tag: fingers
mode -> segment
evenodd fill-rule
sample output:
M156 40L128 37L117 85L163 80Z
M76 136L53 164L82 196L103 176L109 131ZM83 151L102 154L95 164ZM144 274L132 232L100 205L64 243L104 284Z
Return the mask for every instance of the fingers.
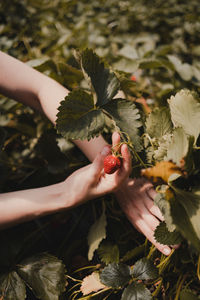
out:
M149 197L153 200L154 200L154 199L157 194L154 188L152 186L150 187L146 190L146 191Z
M103 166L103 162L105 157L110 153L111 153L110 146L108 145L104 147L102 151L95 159L92 164L91 173L95 174L94 175L99 173L102 170ZM131 171L131 156L128 149L127 145L122 145L122 149L123 165L123 171L127 172L129 175ZM120 135L118 132L114 132L112 135L112 144L115 151L119 151L119 145L115 147L113 146L120 143Z
M121 152L123 160L123 162L122 166L123 170L121 171L125 171L125 172L128 176L131 172L131 155L128 149L128 146L125 144L124 143L121 147Z
M146 188L146 193L148 197L148 201L145 201L145 205L149 211L159 219L162 221L164 221L164 218L159 208L155 205L153 201L155 197L157 194L154 188L152 187L154 186L150 186Z
M163 245L157 242L154 237L154 232L156 228L159 224L159 220L148 212L144 207L142 210L142 212L133 207L130 214L130 206L127 212L127 216L129 220L137 230L143 234L152 244L154 244L157 249L165 255L169 255L171 253L171 249L168 245Z
M138 216L137 220L136 218L135 220L135 224L146 237L152 244L154 244L157 249L165 255L169 256L171 252L171 248L168 246L167 245L163 245L157 242L154 237L154 230L151 229L148 225L142 218ZM156 225L156 222L155 223ZM155 227L156 229L156 226Z
M163 245L157 242L154 237L154 232L156 228L160 222L159 219L163 221L163 217L159 209L154 205L153 200L149 196L147 190L152 188L152 185L146 181L142 179L134 179L136 180L131 180L124 186L122 190L116 194L120 205L124 211L132 225L137 228L137 230L144 234L149 241L154 244L156 248L164 254L168 256L171 252L171 248L167 245Z
M144 202L144 204L146 207L151 213L152 214L158 218L159 220L164 221L164 218L160 210L154 203L151 199L148 199L148 200Z
M94 176L96 176L98 184L95 188L95 192L100 194L104 194L109 192L113 192L117 190L129 175L131 171L131 155L126 144L123 144L121 147L122 163L121 167L117 171L112 174L103 174L102 170L104 158L111 152L109 147L105 147L104 149L100 156L97 157L93 163L92 170ZM113 145L119 145L120 141L120 135L116 132L112 135Z
M159 220L164 221L164 218L159 208L155 205L153 200L157 194L154 188L153 187L152 183L151 183L145 179L140 178L142 179L137 179L136 186L136 188L139 188L139 185L141 185L140 192L140 197L144 198L143 199L143 203L147 209L151 212L152 215L156 216Z
M110 146L108 145L106 146L105 146L101 152L102 153L99 153L91 165L90 172L91 177L94 176L98 176L101 172L102 171L105 157L110 153L111 153Z
M121 168L121 173L124 172L128 175L131 173L131 155L126 144L122 144L121 148L119 145L120 143L120 134L118 132L114 132L112 135L112 146L115 152L116 151L120 151L123 159L122 170Z
M115 151L119 151L119 146L114 146L117 145L120 143L120 134L118 132L114 132L112 135L112 146Z

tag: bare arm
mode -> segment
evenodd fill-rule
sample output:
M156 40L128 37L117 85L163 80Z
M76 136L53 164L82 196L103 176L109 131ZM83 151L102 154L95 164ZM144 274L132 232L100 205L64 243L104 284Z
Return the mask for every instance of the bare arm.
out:
M67 89L54 80L32 68L16 59L0 51L0 93L12 98L40 111L43 111L45 115L49 118L49 120L55 124L56 119L57 109L59 107L60 101L64 99L69 92ZM106 143L101 136L90 141L74 141L76 145L80 148L89 159L91 161L93 161L99 151Z
M109 175L102 172L104 159L111 151L109 146L104 147L102 151L98 154L92 163L76 171L66 178L63 182L56 184L44 187L13 192L0 194L0 229L17 223L19 223L27 221L49 214L74 207L94 198L100 197L109 192L113 192L118 188L119 188L129 175L131 170L131 156L126 145L122 145L121 150L121 154L123 158L121 168L113 174ZM116 132L114 135L118 135Z
M0 92L12 98L22 102L34 108L44 112L49 119L55 124L57 109L61 100L70 92L57 82L4 53L0 52ZM121 206L131 223L139 230L162 252L166 254L165 249L170 253L170 248L167 246L161 245L156 242L154 238L154 231L156 227L163 218L160 212L153 202L154 191L149 192L149 184L138 184L136 180L128 178L120 190L115 193ZM97 154L106 144L106 143L102 136L88 141L73 141L88 158L92 162ZM114 138L114 144L117 144L118 138Z

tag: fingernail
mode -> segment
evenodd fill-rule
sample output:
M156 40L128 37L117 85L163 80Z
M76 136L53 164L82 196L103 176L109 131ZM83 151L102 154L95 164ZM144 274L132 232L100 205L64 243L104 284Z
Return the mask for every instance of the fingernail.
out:
M180 246L180 244L175 244L177 245L171 245L169 246L175 249L178 249Z
M164 248L163 252L165 255L169 255L171 252L172 251L168 248Z
M102 155L107 155L110 151L110 150L109 146L105 146L101 152Z

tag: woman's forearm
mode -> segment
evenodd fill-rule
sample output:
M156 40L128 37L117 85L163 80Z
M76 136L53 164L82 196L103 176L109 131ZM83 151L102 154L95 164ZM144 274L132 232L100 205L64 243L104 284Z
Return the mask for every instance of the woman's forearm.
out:
M19 191L0 194L0 210L1 214L0 221L0 228L2 228L16 224L34 219L38 217L53 213L70 207L73 199L70 194L70 188L67 189L66 183L62 182L57 184L45 187L26 190Z
M60 101L63 100L68 93L68 90L56 82L49 81L40 91L39 93L39 97L38 97L44 112L51 121L55 124L56 120L56 115L58 111L58 108L60 104ZM85 141L79 140L75 140L73 141L86 156L90 161L93 161L96 156L103 147L107 144L105 140L104 140L102 136L98 137L90 140L91 141L83 140Z
M20 61L0 51L0 93L23 103L44 113L48 117L51 122L55 124L59 105L61 100L62 100L68 95L69 91L59 83L45 75L32 68ZM98 137L89 141L73 141L87 157L92 162L101 148L102 149L106 143L102 136Z
M22 62L0 51L0 93L23 103L35 109L43 110L43 111L52 122L55 123L57 111L60 101L63 100L69 91L64 87L54 80L47 76L41 73Z

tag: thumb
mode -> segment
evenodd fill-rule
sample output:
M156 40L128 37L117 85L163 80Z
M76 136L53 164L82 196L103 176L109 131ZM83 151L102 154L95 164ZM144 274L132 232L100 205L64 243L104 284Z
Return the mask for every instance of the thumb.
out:
M91 166L91 175L96 176L94 175L99 175L99 174L101 171L103 167L105 157L111 152L110 147L109 145L106 145L103 149L96 157Z

